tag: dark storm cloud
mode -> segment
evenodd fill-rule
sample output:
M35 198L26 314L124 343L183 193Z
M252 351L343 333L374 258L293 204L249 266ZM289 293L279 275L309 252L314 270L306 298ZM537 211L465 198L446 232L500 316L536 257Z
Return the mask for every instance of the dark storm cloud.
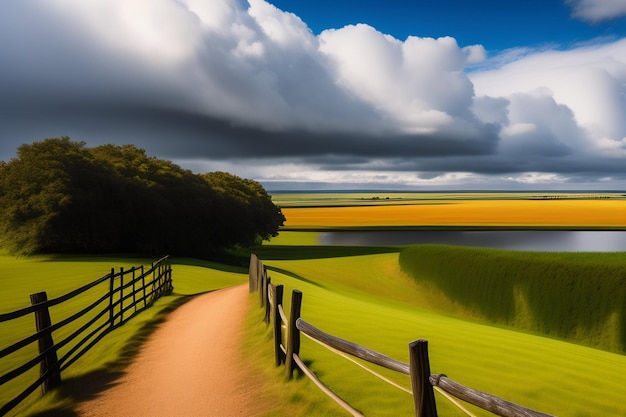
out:
M343 156L351 158L392 158L402 156L408 156L417 158L446 155L476 155L494 152L498 134L494 130L471 134L464 138L458 136L448 137L444 134L432 134L428 135L391 133L384 135L370 135L366 133L329 133L301 130L271 131L234 124L232 122L201 116L168 113L165 117L154 119L147 115L150 120L160 120L153 126L162 132L178 127L171 137L177 133L182 133L179 139L173 140L164 137L158 146L171 155L178 158L204 157L217 159L242 158L273 158L296 157L315 162L315 158L328 155ZM326 162L338 162L328 158Z
M112 103L109 107L101 104L85 107L70 105L59 102L52 106L31 106L28 117L20 117L20 111L8 108L1 109L5 115L9 115L18 137L23 137L25 131L30 137L40 138L48 132L69 135L77 141L89 136L94 144L109 143L133 143L150 148L154 152L178 159L206 158L213 159L248 158L276 158L295 157L314 163L322 161L334 165L356 158L366 162L369 158L426 157L448 155L477 155L493 153L498 141L497 130L492 126L487 126L483 131L465 132L465 137L458 135L447 137L444 133L426 134L399 134L395 132L373 135L366 133L328 133L294 129L273 131L247 126L227 120L173 110ZM38 128L40 124L46 126L46 130Z

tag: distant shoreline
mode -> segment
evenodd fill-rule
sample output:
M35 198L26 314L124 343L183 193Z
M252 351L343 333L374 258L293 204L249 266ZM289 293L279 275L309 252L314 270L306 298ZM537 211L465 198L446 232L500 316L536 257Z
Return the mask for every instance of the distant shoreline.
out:
M544 190L540 189L534 190L401 190L395 189L391 190L383 189L346 189L338 190L313 189L309 190L305 189L280 189L274 190L267 188L268 194L373 194L377 193L384 194L448 194L452 193L475 194L501 194L505 193L510 194L533 194L537 193L548 194L623 194L626 198L626 190L587 190L583 189L579 190Z

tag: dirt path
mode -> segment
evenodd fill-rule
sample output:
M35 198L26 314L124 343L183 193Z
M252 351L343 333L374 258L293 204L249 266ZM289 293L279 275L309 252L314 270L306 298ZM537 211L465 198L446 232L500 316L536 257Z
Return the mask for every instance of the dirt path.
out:
M237 362L237 345L242 336L242 327L248 303L248 286L245 284L199 296L186 303L172 313L164 323L154 332L115 386L102 392L96 399L79 404L80 416L156 416L205 417L254 416L254 388L252 380Z

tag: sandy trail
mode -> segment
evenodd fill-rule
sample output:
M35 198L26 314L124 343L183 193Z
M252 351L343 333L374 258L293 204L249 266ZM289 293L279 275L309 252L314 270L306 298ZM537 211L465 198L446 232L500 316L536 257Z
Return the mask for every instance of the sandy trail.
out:
M79 404L80 416L159 416L204 417L254 416L254 390L253 381L238 361L238 345L243 333L243 324L248 302L248 284L234 287L201 295L186 303L172 313L167 319L151 336L115 386L101 393L95 399Z

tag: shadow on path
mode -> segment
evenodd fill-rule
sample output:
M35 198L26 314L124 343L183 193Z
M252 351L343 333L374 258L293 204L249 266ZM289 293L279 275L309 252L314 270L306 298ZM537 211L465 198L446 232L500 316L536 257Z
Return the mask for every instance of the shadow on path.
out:
M97 397L100 393L117 385L119 380L125 373L124 369L128 366L139 353L143 345L154 331L162 324L173 311L193 299L196 295L191 296L181 296L162 308L155 317L144 324L132 337L121 350L122 354L115 360L106 364L101 368L82 375L62 380L62 384L55 391L61 402L70 402L76 405L81 402L91 400ZM31 414L30 417L75 417L80 415L73 405L56 404L53 408Z

